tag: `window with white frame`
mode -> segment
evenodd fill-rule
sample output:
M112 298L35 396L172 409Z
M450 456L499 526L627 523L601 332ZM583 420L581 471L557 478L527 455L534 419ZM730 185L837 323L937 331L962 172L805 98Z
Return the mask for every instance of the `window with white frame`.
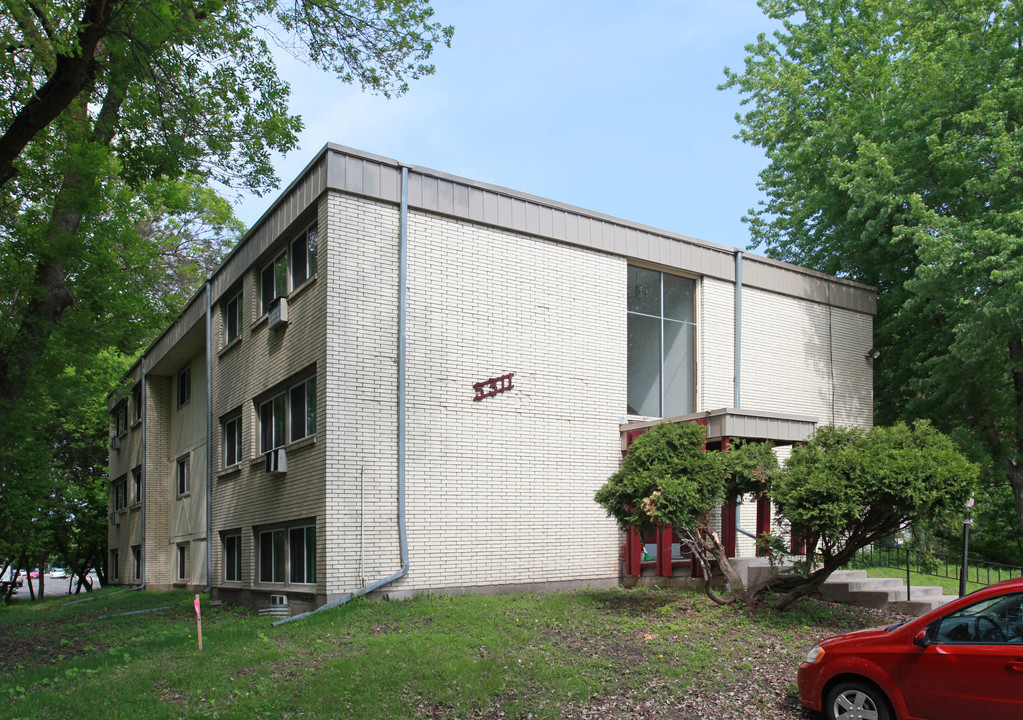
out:
M628 267L628 363L627 412L631 415L658 417L671 417L693 412L695 400L695 280L639 267Z
M290 527L288 540L289 552L289 578L291 583L306 584L312 584L316 582L316 526Z
M176 578L179 582L183 582L187 580L187 572L188 548L187 544L179 544L176 548Z
M266 314L275 300L288 294L287 273L287 251L278 256L262 270L260 280L261 314Z
M132 395L132 422L139 422L142 420L143 412L143 395L141 385L134 387Z
M182 406L189 402L191 398L192 375L190 365L181 370L178 375L178 407Z
M115 436L119 436L125 432L126 432L128 426L127 417L128 419L126 403L122 401L114 410L114 432Z
M232 533L223 536L224 582L241 582L241 537L240 533Z
M316 532L315 525L298 525L290 527L268 530L259 532L258 561L260 583L285 583L287 578L287 584L316 584Z
M241 413L236 413L223 421L223 431L224 453L223 459L225 468L233 467L241 461L242 444L241 435Z
M281 393L260 404L259 412L260 424L260 452L265 453L275 448L285 445L286 411L285 395Z
M288 442L293 442L316 434L316 379L315 374L289 387L286 392L282 392L264 401L259 404L260 440L260 453L265 453Z
M305 437L314 435L316 431L316 380L315 376L289 388L289 405L290 441L294 442Z
M190 460L189 456L185 456L176 460L176 468L175 472L176 482L176 493L178 497L186 495L190 492Z
M114 481L111 486L111 491L112 507L115 512L124 510L127 506L127 476L122 476Z
M133 494L132 499L133 503L138 504L142 502L143 498L143 493L142 470L140 466L132 470L132 478Z
M275 300L298 288L318 271L318 229L315 222L299 234L284 251L275 257L272 262L263 267L260 274L260 313L266 314Z
M224 339L225 345L231 343L240 336L242 325L242 294L240 291L230 299L224 306L224 329L225 335Z
M133 574L134 580L138 581L141 580L142 572L142 551L141 546L136 545L131 548L133 562L134 576Z
M291 247L292 289L297 288L317 272L318 231L317 226L314 224L309 227L297 238L293 241Z

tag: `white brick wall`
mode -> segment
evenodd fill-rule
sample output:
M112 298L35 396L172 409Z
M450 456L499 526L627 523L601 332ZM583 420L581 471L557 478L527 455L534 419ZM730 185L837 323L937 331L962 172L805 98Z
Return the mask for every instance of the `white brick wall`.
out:
M697 375L697 411L712 410L734 406L734 285L711 278L702 278L699 287L697 341L698 352Z
M872 424L872 368L865 355L872 343L872 316L746 287L744 291L743 314L741 398L743 408L812 416L821 424L854 425L868 427Z

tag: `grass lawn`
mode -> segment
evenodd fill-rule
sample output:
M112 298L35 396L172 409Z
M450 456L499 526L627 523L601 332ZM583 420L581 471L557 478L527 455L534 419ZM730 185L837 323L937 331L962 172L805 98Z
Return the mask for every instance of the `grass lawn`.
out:
M714 606L701 594L680 591L612 589L536 595L474 596L424 596L401 602L359 601L278 627L242 608L202 606L204 651L198 652L192 593L151 591L98 595L97 601L65 605L58 599L0 607L0 718L45 718L158 720L165 718L480 718L705 717L803 718L793 698L796 664L817 639L851 629L884 623L889 618L862 609L802 602L787 612Z

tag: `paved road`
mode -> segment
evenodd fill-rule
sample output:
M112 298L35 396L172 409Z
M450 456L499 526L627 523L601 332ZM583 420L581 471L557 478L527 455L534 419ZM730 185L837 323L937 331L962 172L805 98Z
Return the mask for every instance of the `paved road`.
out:
M72 578L61 579L46 577L44 584L45 597L61 597L70 595L74 593L75 586L75 582ZM28 580L25 579L23 586L16 591L15 598L29 600L31 597L28 585ZM32 582L33 587L38 595L38 579L34 579ZM94 588L98 586L98 582L93 575L92 580Z

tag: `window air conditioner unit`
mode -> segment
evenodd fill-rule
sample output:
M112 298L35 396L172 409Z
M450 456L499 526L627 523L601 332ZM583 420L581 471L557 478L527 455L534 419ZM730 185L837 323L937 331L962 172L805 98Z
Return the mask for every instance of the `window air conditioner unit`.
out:
M265 473L272 474L283 473L287 471L287 462L285 449L281 446L264 454L265 462Z
M288 305L287 298L282 296L278 298L271 304L268 315L268 327L273 328L279 326L285 326L289 323Z
M288 606L288 599L286 595L270 595L270 606Z
M120 525L120 512L114 511L111 518L111 523L116 526Z
M113 450L120 450L121 446L120 436L113 436L110 442L110 448Z

